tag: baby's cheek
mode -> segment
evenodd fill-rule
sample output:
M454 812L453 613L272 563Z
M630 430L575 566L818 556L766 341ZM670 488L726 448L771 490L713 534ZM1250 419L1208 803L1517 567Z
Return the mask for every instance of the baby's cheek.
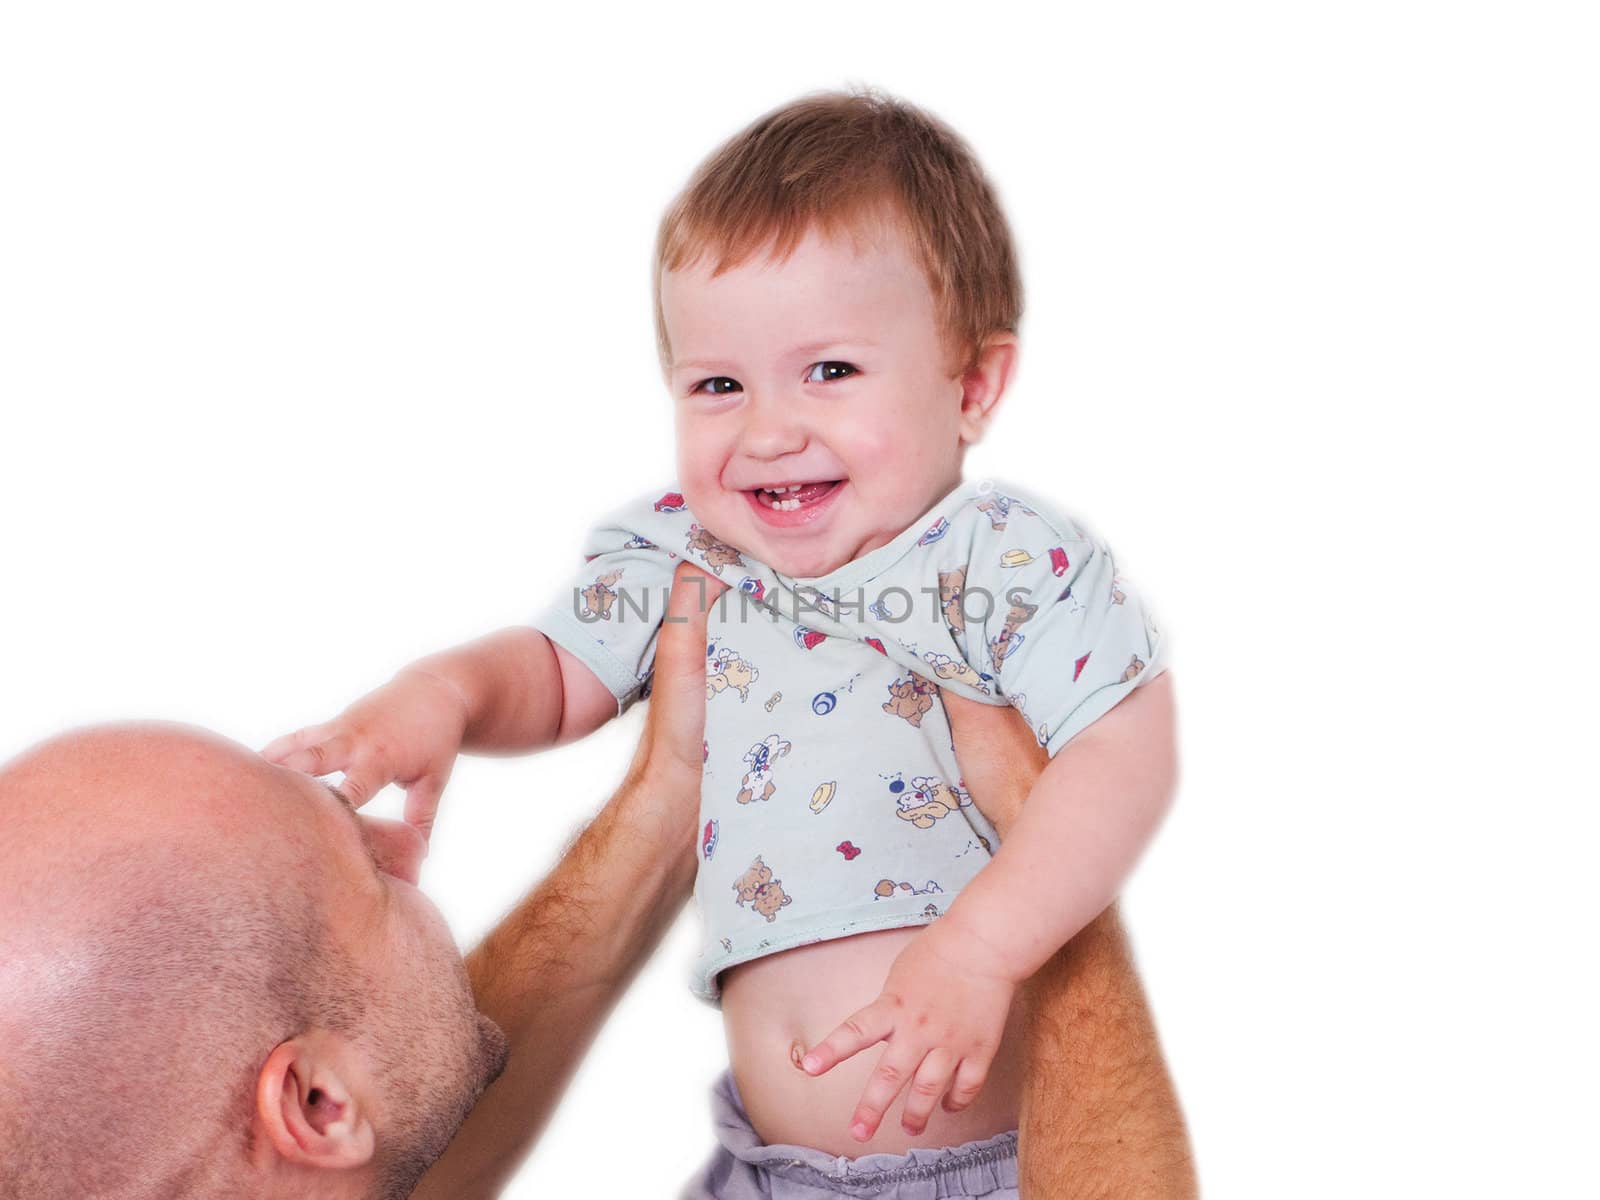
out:
M705 482L714 479L724 457L716 437L700 421L680 415L676 422L675 446L679 485L692 509L691 488L701 490Z
M878 463L886 456L893 458L903 456L908 447L911 436L911 427L898 420L889 420L883 417L871 420L853 420L846 417L839 420L834 427L834 436L859 462Z
M958 442L953 433L942 437L944 431L925 414L900 414L898 419L863 423L849 434L858 466L865 462L876 472L885 462L902 471L920 474L934 474L942 478L948 473L945 469L958 457Z
M705 463L691 459L679 462L678 485L688 509L700 520L714 529L716 509L718 498L714 478L708 478Z
M686 500L692 507L695 495L700 490L698 485L700 476L704 469L702 458L697 455L680 440L676 457L677 479L680 491L684 494Z

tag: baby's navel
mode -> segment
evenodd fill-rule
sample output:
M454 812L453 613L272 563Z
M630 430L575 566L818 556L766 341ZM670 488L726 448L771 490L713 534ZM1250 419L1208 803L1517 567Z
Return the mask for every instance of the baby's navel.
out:
M806 1052L804 1044L800 1040L795 1040L791 1046L790 1055L791 1061L794 1067L803 1071L802 1061Z

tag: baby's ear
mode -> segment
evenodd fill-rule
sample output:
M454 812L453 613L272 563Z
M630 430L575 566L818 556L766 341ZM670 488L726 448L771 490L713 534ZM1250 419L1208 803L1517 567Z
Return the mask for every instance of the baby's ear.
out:
M986 431L1015 370L1019 349L1018 337L1013 333L1003 331L992 334L984 340L973 363L961 374L962 393L960 419L960 434L964 444L976 444Z

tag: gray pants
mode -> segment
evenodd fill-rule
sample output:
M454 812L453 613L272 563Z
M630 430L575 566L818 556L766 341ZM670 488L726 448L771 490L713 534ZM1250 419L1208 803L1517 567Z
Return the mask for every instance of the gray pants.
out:
M681 1200L825 1200L832 1197L874 1197L880 1200L949 1200L981 1197L990 1200L1017 1200L1017 1134L1012 1132L954 1147L913 1148L903 1155L867 1154L853 1160L798 1145L764 1145L750 1124L730 1073L723 1073L713 1088L713 1113L718 1146L708 1163L681 1194Z

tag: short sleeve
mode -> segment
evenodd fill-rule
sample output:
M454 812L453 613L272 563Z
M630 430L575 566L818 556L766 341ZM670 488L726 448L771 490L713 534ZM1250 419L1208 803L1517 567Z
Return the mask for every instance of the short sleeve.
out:
M981 674L992 677L995 694L1019 709L1051 756L1140 685L1158 676L1166 667L1161 636L1143 599L1119 571L1110 549L1068 517L1010 493L980 495L973 504L984 516L975 526L960 599L967 625L963 642L968 660Z
M583 564L531 624L587 665L617 699L619 716L648 690L657 639L671 585L677 556L666 547L690 521L680 495L664 489L616 510L589 531L583 545Z

